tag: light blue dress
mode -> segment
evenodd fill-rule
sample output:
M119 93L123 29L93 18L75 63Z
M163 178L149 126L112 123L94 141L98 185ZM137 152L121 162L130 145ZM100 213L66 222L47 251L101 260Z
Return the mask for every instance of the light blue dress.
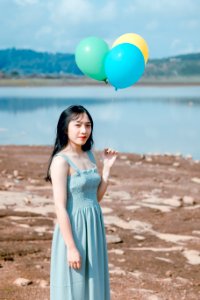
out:
M55 225L52 242L51 255L50 284L50 300L110 300L110 287L106 238L102 212L97 199L97 190L101 179L98 173L94 157L91 151L86 152L95 167L87 170L80 170L65 154L56 154L63 157L76 172L75 174L67 176L67 211L70 219L74 240L77 248L81 256L82 265L80 270L69 267L67 259L67 249L58 224Z

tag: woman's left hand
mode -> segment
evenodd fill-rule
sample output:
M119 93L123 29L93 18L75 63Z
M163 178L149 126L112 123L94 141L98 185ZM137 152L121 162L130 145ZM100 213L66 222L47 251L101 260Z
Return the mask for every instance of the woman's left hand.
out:
M117 157L118 153L118 152L110 148L106 148L105 150L104 148L103 157L103 161L104 167L106 167L111 168L113 165Z

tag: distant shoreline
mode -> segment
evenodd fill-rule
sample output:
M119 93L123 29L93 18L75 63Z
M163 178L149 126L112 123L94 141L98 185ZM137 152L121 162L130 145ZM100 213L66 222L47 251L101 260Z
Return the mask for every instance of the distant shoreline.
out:
M8 79L2 78L0 80L0 88L5 87L51 87L84 86L91 86L106 87L106 86L110 87L110 84L106 85L104 82L100 82L86 78L72 78L67 78L12 78ZM141 86L157 86L161 87L176 86L200 86L200 80L198 77L196 80L193 78L175 78L177 79L171 78L161 78L157 79L146 79L142 80L134 85Z

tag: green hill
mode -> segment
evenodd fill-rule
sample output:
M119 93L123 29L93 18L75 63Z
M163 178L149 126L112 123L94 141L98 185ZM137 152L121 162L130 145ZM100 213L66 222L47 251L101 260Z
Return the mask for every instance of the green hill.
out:
M42 52L38 52L31 50L18 50L13 48L11 49L0 50L0 69L1 77L63 77L68 75L73 76L78 76L83 75L75 63L75 58L73 54L54 53ZM181 55L160 59L150 59L147 64L143 78L145 79L156 78L165 78L184 77L200 78L200 53L196 53L192 54Z

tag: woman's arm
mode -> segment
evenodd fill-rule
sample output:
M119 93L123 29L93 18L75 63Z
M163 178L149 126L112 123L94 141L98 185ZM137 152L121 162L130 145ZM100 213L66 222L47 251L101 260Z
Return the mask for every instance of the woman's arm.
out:
M68 171L68 166L66 162L64 161L62 157L56 157L55 159L54 157L51 167L51 177L52 181L53 195L55 207L55 209L58 221L63 238L67 247L70 247L75 246L71 228L71 225L68 214L66 210L67 196L67 180L66 175Z
M114 150L110 149L105 149L103 155L103 165L101 177L101 181L99 185L97 195L98 201L99 203L102 199L107 189L108 183L109 183L109 179L110 171L117 157L118 152Z
M53 196L55 205L55 209L62 236L66 245L68 249L68 262L71 267L80 268L80 256L78 251L73 237L71 225L70 221L69 216L66 209L67 197L67 178L66 174L68 173L68 165L63 159L63 158L58 156L54 158L51 167L51 175L53 192ZM74 267L74 263L78 264Z

